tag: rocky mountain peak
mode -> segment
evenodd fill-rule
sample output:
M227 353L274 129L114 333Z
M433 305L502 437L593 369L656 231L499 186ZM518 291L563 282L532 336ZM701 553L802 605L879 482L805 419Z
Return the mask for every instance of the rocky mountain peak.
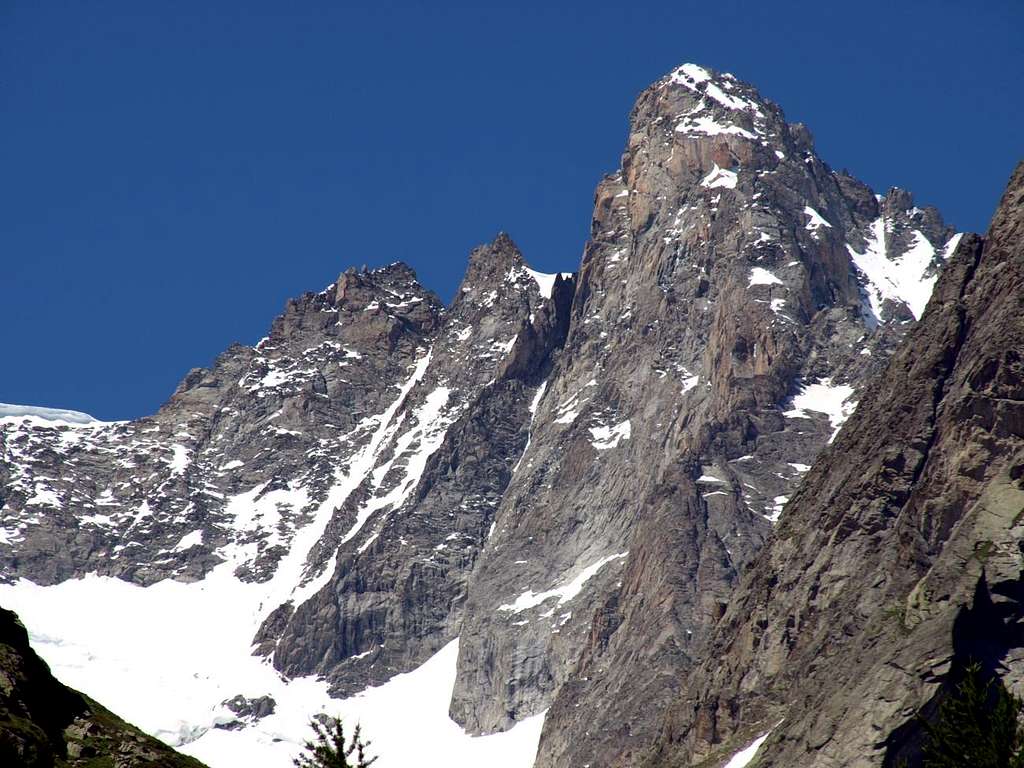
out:
M752 557L817 455L853 409L862 386L878 371L915 316L906 303L931 292L927 273L939 247L922 248L904 272L909 240L895 242L877 259L861 242L879 216L878 201L867 186L834 171L815 155L809 130L787 124L780 109L740 80L686 64L638 96L620 171L605 177L597 189L590 241L585 248L564 348L541 397L529 446L498 513L499 528L480 559L464 625L452 714L472 732L489 732L549 707L537 766L629 764L631 746L657 730L645 714L674 687L707 630L722 613L737 573ZM554 593L583 574L592 574L570 609L534 603L533 595ZM650 449L659 459L628 478L610 468L648 461Z
M542 310L546 317L555 306L568 306L572 291L572 273L546 274L530 268L518 247L507 233L500 232L491 243L474 248L469 257L466 273L456 293L451 310L456 315L467 319L480 316L507 313L520 314L525 307L525 317L532 326Z
M521 251L509 235L500 231L492 241L474 248L469 255L467 269L457 293L467 293L478 287L483 288L487 283L494 287L498 283L506 279L512 271L522 269L526 264Z
M706 132L683 124L689 122L706 124L711 115L723 116L729 114L728 120L766 120L769 112L778 111L777 107L762 97L755 87L739 80L731 73L723 73L692 63L685 63L651 86L650 90L667 92L674 106L687 106L686 114L680 116L679 128L684 131L691 130ZM725 132L740 134L746 129L733 125L731 131L729 126L721 127Z
M628 764L661 727L660 708L670 705L727 605L741 570L754 559L797 488L915 320L955 239L938 215L896 190L883 197L817 158L809 130L786 122L781 109L733 76L686 64L639 94L620 167L597 185L591 231L578 274L533 271L508 234L474 249L451 306L445 309L405 265L346 271L325 290L292 299L259 345L231 347L208 369L196 369L157 415L126 424L47 427L0 422L1 562L7 574L56 585L73 576L98 573L143 585L174 579L210 615L231 603L246 615L214 649L195 648L189 663L230 666L233 672L176 739L196 738L226 717L242 741L266 744L276 725L262 725L272 699L298 721L291 680L316 675L333 695L345 696L436 663L445 665L442 710L474 735L545 727L536 755L539 768ZM190 614L165 629L182 645L195 643ZM193 702L192 669L171 695ZM19 609L35 611L45 598L34 593Z
M814 152L810 134L803 126L788 126L778 106L764 97L752 86L727 73L721 73L693 64L684 64L646 90L638 99L632 115L633 132L658 135L659 139L680 147L680 158L671 153L676 169L706 174L716 167L731 171L739 165L749 170L774 167L781 153L800 155ZM630 149L636 145L631 137Z
M395 262L384 267L373 270L364 269L360 271L349 269L342 273L334 284L323 292L339 308L345 305L350 311L363 308L380 298L393 299L385 302L390 305L400 304L405 299L429 300L431 304L440 304L434 294L420 284L414 270L404 262ZM333 298L329 295L333 286Z

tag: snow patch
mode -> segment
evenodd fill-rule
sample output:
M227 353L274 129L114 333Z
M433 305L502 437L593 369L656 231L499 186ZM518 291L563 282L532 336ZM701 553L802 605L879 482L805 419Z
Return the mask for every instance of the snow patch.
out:
M772 284L784 285L783 281L776 276L772 272L760 267L755 267L751 269L748 283L748 287L759 285L774 285Z
M533 764L546 711L525 718L507 731L479 737L471 736L447 716L456 678L459 642L457 638L446 645L416 670L396 676L383 685L370 688L340 703L332 702L326 712L340 716L345 723L361 723L363 735L372 743L371 753L379 756L376 768L404 768L415 765L444 765L453 768L477 768L482 765L500 768L527 768ZM263 766L260 761L241 764Z
M849 385L832 385L831 379L825 378L818 382L806 386L792 399L792 408L782 414L788 418L809 418L806 411L812 411L826 414L834 430L828 442L832 442L843 424L856 407L856 401L849 401L855 390Z
M741 111L753 106L750 102L725 92L714 83L708 83L705 89L705 93L710 97L727 108L732 110Z
M384 496L373 496L364 503L357 512L357 521L342 539L342 544L354 537L373 513L381 509L395 510L401 506L418 483L429 458L441 444L448 427L454 419L454 415L443 413L452 391L447 387L438 387L427 395L422 404L413 414L413 426L396 439L391 459L373 470L372 477L378 488L397 461L405 459L404 477ZM360 552L364 551L376 537L372 537L361 545Z
M770 522L776 523L779 519L786 503L789 501L789 496L782 495L774 497L773 502L768 514L765 515Z
M582 406L586 401L580 402L580 393L576 393L562 403L557 406L554 423L559 424L572 424L578 416L581 410Z
M25 507L38 505L47 506L60 509L61 505L61 501L57 493L47 486L37 481L34 486L34 491L32 496L26 500Z
M704 68L692 63L685 63L676 69L670 74L670 81L675 84L679 84L691 89L695 89L698 84L706 82L711 79L711 74Z
M628 440L631 436L631 423L629 419L613 426L602 426L590 428L590 432L593 439L591 445L598 450L606 450L614 448L623 440Z
M529 413L533 416L536 414L539 404L547 388L547 380L545 380L537 389L529 407Z
M32 406L14 404L0 403L0 420L13 419L19 417L31 417L45 421L68 424L98 424L102 423L87 413L71 410Z
M955 251L962 239L963 233L958 233L953 235L943 248L940 258L944 261L947 261Z
M832 225L826 220L814 209L809 206L805 206L803 210L804 214L808 216L809 220L805 228L813 233L824 227L827 228L832 228Z
M888 254L886 242L886 223L884 217L880 217L871 224L864 251L858 251L847 243L847 249L854 263L863 276L866 283L864 287L875 323L882 321L882 306L886 300L905 303L917 320L922 316L938 275L925 276L935 259L935 249L919 231L913 230L911 246L901 256L893 258Z
M203 534L202 530L196 530L184 535L176 545L172 551L177 552L183 552L195 546L201 545L203 540Z
M753 141L757 138L753 133L738 126L732 125L726 126L707 116L685 116L674 128L675 132L691 134L696 133L711 136L727 134L737 135Z
M753 759L759 749L766 740L770 734L770 730L756 739L746 747L735 754L722 768L745 768Z
M503 355L507 355L513 348L518 338L518 334L516 334L507 342L502 342L496 341L492 342L492 350Z
M599 572L604 566L613 561L627 557L628 551L605 557L582 570L576 577L564 584L543 592L535 593L529 589L519 595L513 603L500 605L498 610L517 614L539 605L552 598L558 598L556 608L561 606L575 598L582 590L587 581Z
M711 171L701 180L701 186L709 189L718 188L722 188L735 189L737 182L737 174L732 171L720 168L716 163Z
M709 71L695 64L687 63L675 69L667 78L667 82L682 86L710 98L728 109L738 111L750 110L760 115L760 110L754 102L728 93L717 84ZM721 73L721 79L726 80L734 79L729 73ZM731 84L725 87L731 88Z
M188 448L180 444L175 443L170 446L172 453L172 457L169 463L169 467L171 471L171 478L180 475L185 471L189 463Z
M512 469L512 474L515 474L525 457L529 449L532 442L532 432L537 410L540 402L547 388L547 379L539 385L529 406L529 412L531 415L530 425L526 444L520 457Z
M552 294L554 284L558 276L561 275L563 279L568 279L572 277L574 273L558 273L548 274L535 271L525 266L525 270L536 282L541 296L546 299L550 299Z

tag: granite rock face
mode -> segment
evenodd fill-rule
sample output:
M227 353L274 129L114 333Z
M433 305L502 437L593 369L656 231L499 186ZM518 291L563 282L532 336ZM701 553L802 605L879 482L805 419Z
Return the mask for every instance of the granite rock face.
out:
M347 497L317 545L315 554L331 562L329 581L305 603L270 616L258 637L278 668L289 674L315 673L330 677L338 694L351 693L417 666L459 633L468 580L527 438L530 400L566 335L573 280L555 276L542 285L532 276L511 240L502 235L492 244L472 252L466 276L432 340L430 355L421 362L422 375L403 400L402 411L410 415L378 451L377 465Z
M474 735L502 730L546 710L538 767L635 765L663 729L663 712L682 694L684 677L703 660L709 632L726 613L741 570L754 561L787 502L916 320L959 237L933 209L920 209L902 189L881 196L817 158L809 130L786 121L780 108L732 76L685 64L639 95L620 169L597 187L591 235L577 274L543 275L532 271L506 234L472 252L464 281L447 308L400 263L373 272L348 270L324 290L292 300L256 347L232 346L207 369L192 370L157 415L132 422L107 424L0 408L0 579L52 584L93 572L148 586L169 578L193 583L223 572L267 590L252 648L290 678L318 674L342 697L416 668L457 636L461 639L450 716ZM259 716L258 695L238 691L231 729Z
M986 237L966 236L940 279L922 322L911 332L881 378L873 383L832 447L816 463L785 512L774 537L749 570L672 711L652 765L717 765L760 734L771 733L756 757L758 766L867 766L920 765L922 736L916 715L929 716L967 662L976 661L1019 694L1024 688L1021 573L1024 497L1024 163L1015 171Z
M898 189L879 199L855 179L833 172L816 157L806 128L787 124L779 108L734 78L686 65L650 88L637 101L621 169L598 186L592 232L579 273L568 337L539 403L530 442L497 515L497 527L472 578L452 714L475 733L506 727L524 715L548 709L537 766L626 765L658 733L658 711L672 700L708 629L723 614L739 571L754 557L786 500L919 312L913 290L926 291L953 235L933 210L921 211ZM917 260L918 280L899 287L884 274L888 266ZM566 602L564 588L589 575L579 595Z
M52 676L48 667L31 648L27 633L14 613L0 608L0 765L27 768L71 768L106 765L116 768L204 768L194 759L177 753L162 743L126 723L87 697L63 685Z

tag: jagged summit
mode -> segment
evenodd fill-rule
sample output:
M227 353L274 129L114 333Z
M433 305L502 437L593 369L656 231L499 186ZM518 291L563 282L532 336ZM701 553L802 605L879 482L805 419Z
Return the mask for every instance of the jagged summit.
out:
M787 157L794 157L804 162L814 153L813 140L809 130L803 124L788 124L781 108L772 101L762 96L756 88L727 73L719 73L694 64L684 64L646 90L638 100L634 113L635 122L647 110L649 119L664 124L674 135L676 140L695 139L725 139L731 154L718 153L712 159L723 169L732 169L734 165L742 165L748 168L770 170Z
M787 124L780 109L740 81L691 67L678 70L637 97L621 169L600 183L562 360L538 407L539 423L501 517L514 520L518 545L509 548L499 527L494 548L484 549L475 583L478 595L494 592L502 599L474 604L464 626L453 714L471 730L485 732L508 725L510 713L548 711L537 766L630 764L633 747L658 731L647 713L667 702L728 598L735 577L755 553L815 458L854 408L864 385L881 369L930 291L932 276L950 249L952 230L942 227L917 236L924 223L893 201L885 216L872 190L819 160L806 127ZM588 585L590 622L578 620L579 603L555 634L543 620L550 607L503 616L493 605L521 605L525 580L534 592L556 589L600 565ZM644 466L628 483L614 469L624 466ZM883 247L864 248L868 236ZM560 543L546 546L542 531Z
M486 305L506 285L516 290L538 291L541 298L550 299L556 287L571 282L575 273L560 273L548 274L531 269L518 246L506 232L499 232L492 242L474 248L469 257L468 268L456 294L454 304L458 305L468 295L475 300L481 300L477 294L482 292L482 300Z
M936 208L916 208L909 192L893 186L885 195L873 195L875 204L871 204L867 188L847 174L835 174L816 156L810 130L801 123L788 123L781 108L751 85L728 73L721 73L693 64L683 64L649 88L639 99L634 115L634 123L652 122L669 126L673 134L673 144L695 142L699 147L686 150L696 173L702 174L700 184L709 188L735 188L747 181L757 182L757 177L783 172L782 166L806 166L798 176L818 177L829 174L845 178L856 199L852 201L860 214L871 218L910 219L930 245L941 250L956 231L944 223ZM786 183L800 182L791 174Z
M775 124L782 120L781 110L773 103L762 97L754 87L739 80L729 73L718 73L695 64L689 63L680 66L648 90L666 91L673 104L686 105L675 116L673 129L683 134L706 135L730 135L752 141L769 139Z
M701 252L712 270L726 251L706 248L708 241L719 240L731 229L727 248L740 252L748 270L760 268L789 288L790 297L774 296L775 306L795 308L796 294L802 293L799 310L805 317L838 298L858 310L871 326L918 316L939 268L949 253L954 232L934 209L916 208L909 194L896 188L883 198L848 174L835 172L815 154L808 130L800 125L787 123L780 108L740 80L692 65L684 65L640 94L632 113L630 133L620 172L605 179L598 188L592 238L584 258L583 284L588 265L601 252L608 261L604 269L624 261L629 243L651 230L660 233L662 251ZM817 266L806 264L806 254L823 249L826 253ZM672 280L663 280L662 291L673 291Z
M413 304L425 303L431 307L440 307L440 302L434 293L420 284L414 269L402 262L395 262L379 269L357 271L350 268L340 275L337 281L324 292L336 308L352 311L378 308L382 311L400 315L408 314Z
M525 260L518 246L506 232L499 232L491 242L479 245L472 250L469 256L467 270L464 276L462 288L468 283L480 282L490 279L496 280L505 277L510 270L518 269L526 266Z

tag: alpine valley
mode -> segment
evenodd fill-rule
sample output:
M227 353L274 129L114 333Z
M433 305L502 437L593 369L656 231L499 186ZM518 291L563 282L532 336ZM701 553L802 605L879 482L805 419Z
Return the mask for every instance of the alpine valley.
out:
M323 290L292 299L255 347L231 346L208 368L192 369L158 413L135 421L106 423L72 411L0 405L0 605L21 617L0 625L0 745L27 765L187 766L281 768L291 765L319 712L361 724L381 767L548 768L805 766L822 767L920 765L920 712L932 712L968 658L979 658L1012 689L1024 690L1022 555L1024 520L1024 166L1017 169L987 237L960 234L900 188L881 195L817 157L810 131L736 77L686 63L637 98L620 168L597 185L590 237L576 273L536 273L505 233L473 251L455 299L447 307L401 262L373 271L348 269ZM71 702L65 717L38 705L40 684ZM57 677L186 756L177 755L52 678Z

